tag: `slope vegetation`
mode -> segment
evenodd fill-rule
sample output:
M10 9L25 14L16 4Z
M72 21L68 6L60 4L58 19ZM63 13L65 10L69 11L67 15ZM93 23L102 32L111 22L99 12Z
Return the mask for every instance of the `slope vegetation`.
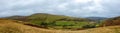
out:
M103 26L109 26L120 25L120 16L118 17L110 18L106 20L103 22Z
M83 30L74 31L62 30L51 30L39 28L30 26L24 25L20 23L15 23L18 22L14 20L0 19L0 33L120 33L120 26L114 26L104 27L91 29Z

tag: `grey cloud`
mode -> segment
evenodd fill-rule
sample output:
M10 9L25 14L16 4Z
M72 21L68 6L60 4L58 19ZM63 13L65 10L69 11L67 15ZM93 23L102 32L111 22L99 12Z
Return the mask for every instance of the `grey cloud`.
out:
M79 17L86 17L95 16L106 17L110 17L119 16L120 14L120 7L118 6L120 6L119 2L120 4L119 0L93 0L88 2L82 3L76 3L72 2L75 0L53 0L55 1L51 0L18 0L20 1L16 0L0 0L0 15L1 17L4 16L21 15L29 15L35 13L49 13L54 14L65 15ZM99 2L100 1L102 2Z

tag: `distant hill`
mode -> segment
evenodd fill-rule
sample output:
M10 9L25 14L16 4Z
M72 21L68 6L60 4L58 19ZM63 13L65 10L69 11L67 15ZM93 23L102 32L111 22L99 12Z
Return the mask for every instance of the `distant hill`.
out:
M102 17L87 17L87 19L91 20L89 21L99 22L99 21L107 19L108 18Z
M20 16L16 15L16 16L4 17L6 19L11 19L16 20L27 21L27 18L29 17L25 16Z

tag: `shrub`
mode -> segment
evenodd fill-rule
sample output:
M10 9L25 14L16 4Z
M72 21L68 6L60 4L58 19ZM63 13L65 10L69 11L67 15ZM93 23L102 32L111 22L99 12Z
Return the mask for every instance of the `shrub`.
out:
M89 25L84 25L83 28L95 28L96 26L97 25L87 24Z

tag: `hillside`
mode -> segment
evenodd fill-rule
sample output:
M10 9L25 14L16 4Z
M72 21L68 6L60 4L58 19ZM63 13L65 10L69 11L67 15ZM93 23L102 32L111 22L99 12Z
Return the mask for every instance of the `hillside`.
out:
M32 27L31 26L22 25L22 24L17 23L14 20L5 20L5 19L0 19L0 33L37 33L37 32L42 33L42 32L39 32L40 30L38 30L38 28ZM45 33L43 32L43 33Z
M103 26L109 26L120 25L120 16L117 16L119 17L110 18L106 20L103 21Z
M84 30L73 31L63 30L51 30L39 28L25 25L18 23L16 23L17 21L12 20L0 19L0 33L120 33L120 26L112 26L106 27L96 28Z
M26 21L30 21L28 22L35 21L41 21L48 22L61 21L90 21L87 19L83 18L79 18L66 16L60 15L56 15L43 13L35 13L37 14L33 14L29 16L14 16L6 17L4 18L17 20Z

